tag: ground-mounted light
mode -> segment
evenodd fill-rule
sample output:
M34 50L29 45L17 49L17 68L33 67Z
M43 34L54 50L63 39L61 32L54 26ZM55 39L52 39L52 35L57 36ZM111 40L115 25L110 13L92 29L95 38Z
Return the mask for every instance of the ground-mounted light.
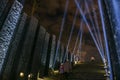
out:
M108 74L110 74L110 71L108 71Z
M59 72L59 70L54 70L54 74L58 74Z
M28 76L28 78L31 78L32 77L30 73Z
M95 57L92 56L91 59L91 61L95 61Z
M74 61L75 64L77 64L77 61Z
M33 74L32 73L28 75L28 79L32 79L33 78Z
M108 66L106 65L104 65L104 69L108 69Z
M24 73L22 72L21 71L19 75L21 78L24 77Z

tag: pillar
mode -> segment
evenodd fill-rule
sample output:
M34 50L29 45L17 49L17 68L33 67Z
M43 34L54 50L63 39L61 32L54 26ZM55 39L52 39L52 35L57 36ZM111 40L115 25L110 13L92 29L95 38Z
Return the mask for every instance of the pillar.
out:
M113 74L114 80L120 80L120 75L119 77L120 73L120 46L119 48L120 44L120 22L119 24L120 20L120 14L119 16L120 12L120 9L119 11L120 5L119 6L120 0L104 0L103 3L104 17L104 19L106 27L107 34L110 50L110 56L113 70Z
M2 70L3 70L6 58L7 54L7 52L9 48L10 42L11 44L12 37L16 28L16 26L20 17L21 12L23 7L21 3L20 3L16 0L14 2L14 3L11 8L5 21L3 24L0 34L0 76L2 74Z
M30 74L29 72L28 74L28 70L30 66L29 62L31 58L31 56L34 54L32 52L34 44L35 34L37 30L38 20L34 17L33 16L29 19L31 20L26 24L26 28L28 25L27 31L25 35L26 35L24 43L22 48L19 62L17 70L17 75L19 80L20 78L19 74L22 72L25 74L24 79L25 80L27 79L29 73Z

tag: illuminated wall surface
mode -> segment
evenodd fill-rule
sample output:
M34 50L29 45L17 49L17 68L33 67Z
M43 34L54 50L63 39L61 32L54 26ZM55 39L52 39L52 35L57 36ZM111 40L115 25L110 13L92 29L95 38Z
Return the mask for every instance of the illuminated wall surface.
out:
M50 58L50 62L49 67L52 68L53 66L54 59L55 51L56 40L56 36L54 35L53 34L52 39L51 50L50 55L51 53Z
M120 5L120 0L105 0L107 11L110 22L109 23L109 28L111 25L111 32L109 32L110 34L109 33L109 38L111 49L110 47L111 55L112 65L113 69L114 79L116 80L120 80L120 76L119 78L120 72L120 7L119 3ZM113 35L113 40L111 36Z
M1 72L3 67L4 61L5 63L5 58L7 53L8 47L12 38L13 34L17 24L18 20L20 16L21 11L23 7L22 4L21 4L17 1L16 0L12 6L11 11L10 9L9 14L6 19L2 27L0 34L0 74Z
M120 61L120 7L119 3L120 5L120 0L106 0L106 2L110 4L107 5L110 21L111 21L112 28L114 35L114 37L116 44L117 51L119 60ZM120 63L120 62L119 62L119 63Z
M23 7L21 3L24 3L24 0L11 0L11 4L10 2L8 7L7 1L10 1L8 0L1 0L0 3L0 76L1 78L1 73L3 73L3 79L10 80L15 80L13 79L8 79L12 76L14 76L19 77L19 73L22 72L27 75L31 72L37 75L38 72L42 72L40 74L44 75L48 68L49 67L54 67L54 63L55 65L59 65L59 62L64 62L66 58L66 54L64 53L69 53L68 58L69 59L73 60L73 58L70 54L69 51L66 51L66 47L64 47L61 43L58 48L59 49L56 49L57 45L57 41L58 43L56 36L54 35L49 34L44 27L40 26L39 23L38 19L32 16L32 17L27 16L27 14L23 13L22 15L21 12ZM109 15L108 15L103 16L106 18L106 27L110 23L112 28L113 33L110 35L114 35L116 50L114 49L116 51L117 55L113 53L110 54L114 55L113 54L117 57L113 57L113 60L110 60L116 62L112 64L113 66L113 70L115 74L116 76L117 74L117 80L120 80L119 76L120 74L120 73L117 72L120 72L119 67L117 67L120 63L120 48L119 50L120 42L120 0L104 0L106 3L107 8L106 12L107 11ZM110 40L110 37L107 36L109 39L110 44L112 44ZM109 21L106 17L107 17L109 16L110 22ZM57 56L55 56L56 54L56 50L57 52ZM118 57L117 58L117 59L114 58ZM111 48L112 49L113 45Z

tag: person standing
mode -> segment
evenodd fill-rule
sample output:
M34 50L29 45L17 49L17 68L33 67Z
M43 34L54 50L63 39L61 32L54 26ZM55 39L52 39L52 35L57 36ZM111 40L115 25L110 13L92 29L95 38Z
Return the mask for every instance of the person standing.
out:
M58 79L63 80L64 76L63 73L64 75L64 68L63 63L61 63L59 68L60 78Z
M64 71L65 79L68 80L69 79L69 75L71 70L71 65L68 59L63 65L64 65Z

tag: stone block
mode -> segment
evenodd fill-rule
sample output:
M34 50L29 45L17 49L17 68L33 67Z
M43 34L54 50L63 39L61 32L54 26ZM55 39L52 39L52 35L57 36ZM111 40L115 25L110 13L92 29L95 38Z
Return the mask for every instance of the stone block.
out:
M25 75L25 79L26 79L29 73L28 68L29 70L30 65L29 67L30 64L29 64L31 57L34 44L34 41L36 32L38 25L37 27L38 23L38 20L34 17L33 16L30 18L30 22L25 26L29 26L28 27L25 39L22 49L21 53L18 67L17 71L18 77L19 78L20 71L21 73L22 71Z
M53 68L54 59L56 47L56 36L54 35L53 34L52 39L51 50L50 55L50 59L49 68Z
M9 80L12 73L11 71L13 70L11 70L14 63L15 58L17 53L17 51L21 38L25 25L26 20L27 18L27 16L24 12L21 17L18 25L18 29L17 29L13 40L12 41L9 52L8 51L9 54L7 63L3 74L3 80L6 79L4 80ZM14 76L13 75L13 77L14 77Z
M45 72L47 59L48 52L48 48L50 35L48 32L46 32L44 40L44 44L42 48L41 58L40 62L41 60L41 65L39 70L40 74L40 76L45 76L47 74Z
M37 74L39 71L40 65L41 67L40 61L42 53L41 55L42 51L42 49L44 45L43 41L44 43L44 39L46 31L42 26L39 28L38 37L36 41L36 44L34 52L32 64L31 73L33 73L36 77L37 75Z
M46 32L44 44L42 53L41 62L44 66L46 63L47 53L49 41L50 35L48 32Z
M16 26L18 22L21 12L23 7L22 4L21 4L16 0L15 0L14 4L12 6L6 19L2 27L0 34L0 60L4 61L0 63L0 75L4 66L5 59L7 54L7 52L9 48L9 46L11 42L13 34L16 28Z

